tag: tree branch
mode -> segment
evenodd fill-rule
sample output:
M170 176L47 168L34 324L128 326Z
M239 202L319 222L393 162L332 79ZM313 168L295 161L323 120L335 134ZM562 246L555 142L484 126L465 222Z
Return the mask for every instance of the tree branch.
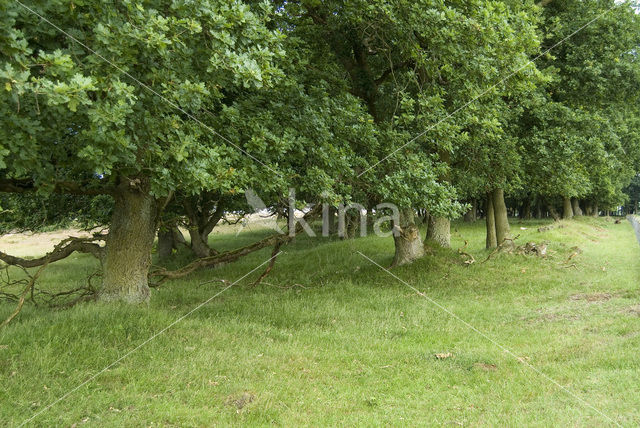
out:
M99 187L90 187L74 182L59 182L52 184L54 193L95 196L100 195L110 195L114 193L115 189L109 186ZM36 191L38 188L32 180L22 179L4 179L0 181L0 192L11 193L27 193Z
M25 268L31 268L41 266L61 260L69 256L74 252L88 253L93 255L101 261L104 255L104 248L95 243L95 241L104 240L104 236L89 238L81 238L71 237L64 240L57 244L53 250L42 257L35 259L26 259L10 255L0 251L0 260L10 265L19 266Z
M273 246L278 248L294 239L299 234L304 230L299 222L293 234L274 234L247 246L206 257L198 259L187 265L177 270L172 271L162 268L150 273L149 278L159 278L159 282L155 283L154 286L158 286L168 280L181 278L199 269L207 267L214 267L221 264L233 262L247 255L267 247ZM322 204L317 204L314 208L305 215L303 219L308 220L314 217L321 212Z

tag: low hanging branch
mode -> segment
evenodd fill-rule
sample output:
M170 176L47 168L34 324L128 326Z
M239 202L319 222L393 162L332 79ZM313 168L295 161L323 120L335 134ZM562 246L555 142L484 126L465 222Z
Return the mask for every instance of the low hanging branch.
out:
M247 255L265 248L272 246L279 248L283 245L288 243L304 230L300 223L298 223L293 234L274 234L254 243L244 247L210 256L198 259L183 267L173 272L163 268L151 272L149 276L152 279L157 278L157 280L153 285L157 287L168 280L181 278L201 268L212 267L227 263L233 262ZM321 210L321 204L317 205L302 218L307 221L315 217Z
M18 266L25 268L30 268L42 266L46 264L55 262L63 259L69 256L74 252L88 253L93 255L98 259L102 260L104 253L104 248L97 244L96 241L101 241L105 239L105 235L97 235L90 238L83 238L71 237L64 240L57 244L52 251L48 253L44 256L36 259L26 259L10 255L0 251L0 260L9 265Z

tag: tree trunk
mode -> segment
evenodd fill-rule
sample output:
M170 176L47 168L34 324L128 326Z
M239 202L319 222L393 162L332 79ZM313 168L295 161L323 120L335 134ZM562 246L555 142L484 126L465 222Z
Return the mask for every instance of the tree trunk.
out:
M542 219L543 214L542 209L542 205L540 201L537 201L536 204L536 209L535 218L538 219Z
M573 214L574 215L572 206L571 199L567 197L563 197L563 213L562 218L565 219L569 219L573 218Z
M591 216L593 212L593 208L591 202L587 200L586 202L585 200L584 207L585 205L584 215L589 216Z
M338 212L337 208L333 206L329 206L328 209L328 232L330 236L333 235L337 234L337 226L336 217Z
M520 209L519 216L520 214L520 219L524 220L528 220L532 218L531 212L531 208L532 204L530 199L528 197L523 203Z
M475 222L477 219L477 201L478 200L474 199L471 202L471 208L464 215L464 221L467 222Z
M105 301L123 301L129 303L140 303L148 301L150 294L147 277L151 262L151 252L155 236L156 224L156 205L154 199L147 190L141 190L121 185L114 197L115 201L113 213L106 242L102 289L98 299Z
M549 203L547 206L549 212L554 221L558 221L561 219L559 214L553 204Z
M592 215L594 217L598 217L599 215L599 209L597 204L596 202L593 206L593 210Z
M431 241L436 243L440 246L444 248L450 248L450 219L441 217L429 216L429 222L426 237L426 241Z
M200 232L197 227L189 227L189 234L191 241L191 248L196 257L201 258L212 256L213 252L208 244L208 235L204 236Z
M504 191L501 189L495 189L492 193L492 197L495 221L495 227L497 244L500 245L505 241L505 239L510 237L510 229L508 219L507 210L504 198Z
M571 200L572 208L574 216L581 216L584 214L583 213L580 207L579 200L576 198L572 198Z
M173 233L171 229L160 229L158 232L158 240L157 249L158 259L162 261L169 259L172 253L173 248L175 247Z
M492 197L491 193L487 193L486 208L485 210L486 214L486 248L493 248L497 247L497 242L495 222L495 215Z
M414 222L414 215L412 209L405 209L400 211L399 224L394 225L393 232L395 247L395 255L392 263L392 267L410 263L424 255L424 246L418 229Z

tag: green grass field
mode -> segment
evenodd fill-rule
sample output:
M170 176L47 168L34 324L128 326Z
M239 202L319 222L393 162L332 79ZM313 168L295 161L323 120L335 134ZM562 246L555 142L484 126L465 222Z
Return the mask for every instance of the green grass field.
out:
M0 335L0 426L16 426L37 415L27 423L34 426L337 426L436 426L600 426L640 424L640 248L627 221L581 218L544 233L536 230L543 222L512 222L512 233L522 235L515 243L548 242L548 258L501 253L482 264L489 253L484 250L484 224L454 224L453 250L438 250L414 264L392 270L397 275L513 353L516 358L357 254L358 250L387 267L393 258L393 244L390 238L368 237L354 240L302 239L285 248L272 273L256 288L250 286L263 267L46 410L38 412L226 287L216 279L235 281L269 258L270 248L222 268L200 272L153 291L149 307L130 307L85 303L66 310L28 306ZM48 268L40 285L69 288L82 283L97 266L90 257L77 255ZM215 234L216 248L232 248L268 232L253 231L238 235ZM465 238L478 263L466 266L457 251ZM14 308L14 304L2 303L0 315L4 319Z

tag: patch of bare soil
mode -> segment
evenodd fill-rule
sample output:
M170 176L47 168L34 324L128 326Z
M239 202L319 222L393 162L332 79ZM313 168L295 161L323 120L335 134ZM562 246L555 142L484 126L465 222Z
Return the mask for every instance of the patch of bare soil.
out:
M497 370L497 366L495 364L491 364L479 362L478 363L474 363L474 368L479 369L485 371L495 371Z
M570 300L578 301L579 300L584 300L591 303L596 303L610 300L613 296L609 293L581 293L570 296Z
M238 395L234 395L227 397L226 404L231 406L235 406L238 411L239 411L243 408L248 404L254 401L256 397L253 393L246 391Z
M633 306L626 308L625 312L630 315L640 316L640 305L636 305L634 306Z

